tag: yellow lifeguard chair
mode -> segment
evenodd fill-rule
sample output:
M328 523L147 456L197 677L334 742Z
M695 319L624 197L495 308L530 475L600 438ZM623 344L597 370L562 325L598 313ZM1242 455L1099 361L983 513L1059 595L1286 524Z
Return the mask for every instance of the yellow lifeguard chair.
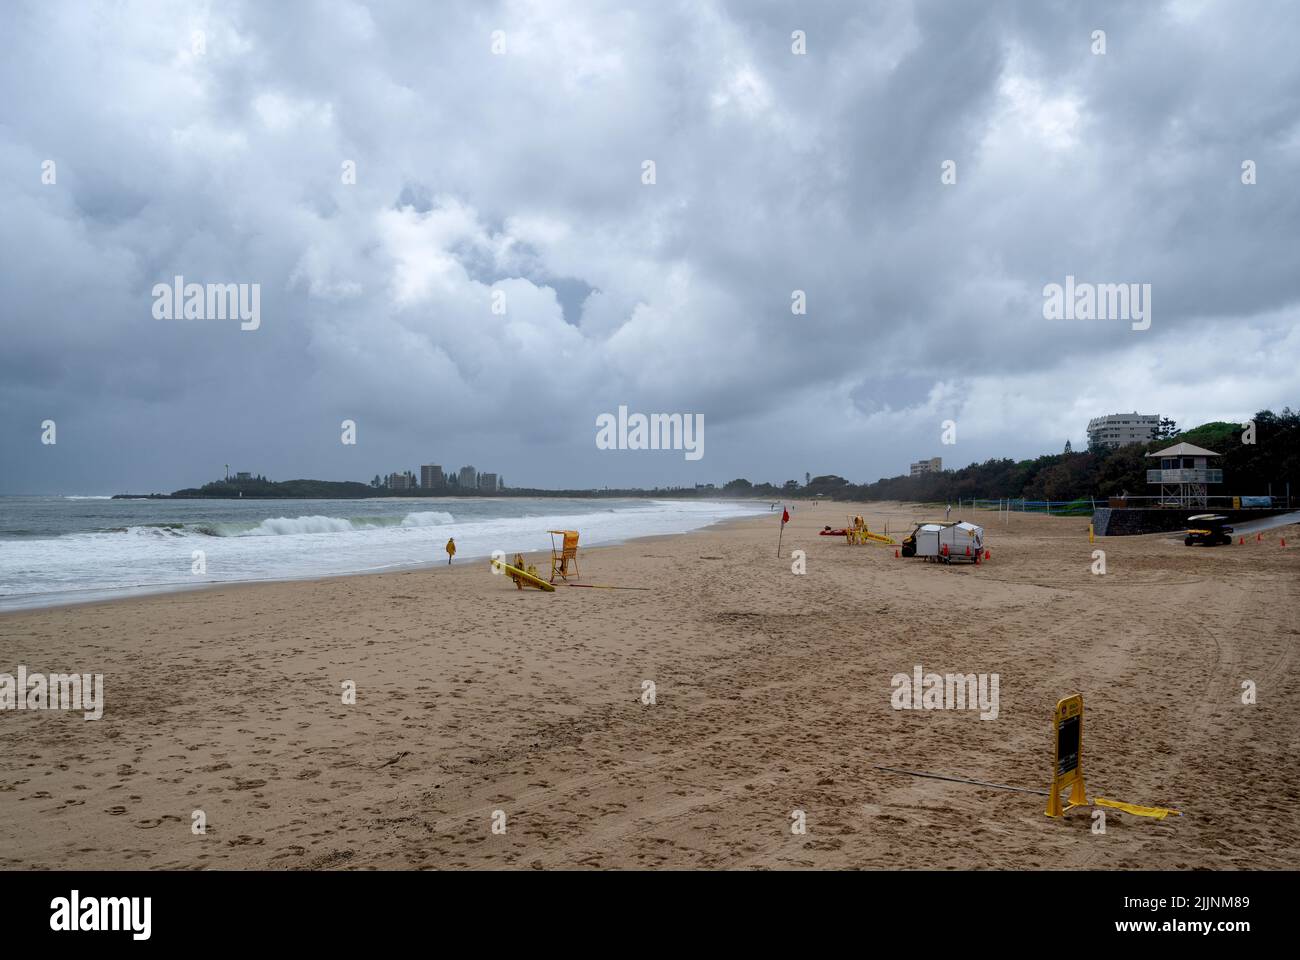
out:
M554 583L557 576L566 581L572 576L576 579L579 575L577 556L579 532L570 530L550 530L552 542L550 582ZM558 534L562 539L557 550L556 538Z

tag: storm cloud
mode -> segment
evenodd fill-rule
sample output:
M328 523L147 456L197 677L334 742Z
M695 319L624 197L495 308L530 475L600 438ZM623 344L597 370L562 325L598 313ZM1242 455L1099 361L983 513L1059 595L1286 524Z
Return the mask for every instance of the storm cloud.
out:
M1090 416L1137 409L1195 424L1293 404L1300 395L1300 57L1300 11L1288 3L734 3L31 3L0 8L8 55L0 61L0 493L142 493L204 482L230 467L285 478L363 479L428 463L496 470L513 486L614 486L787 479L832 471L861 482L906 472L909 460L942 455L947 466L1081 446ZM707 455L596 449L596 417L619 409L704 415ZM1066 280L1152 285L1151 329L1116 320L1044 320L1043 287ZM261 323L154 318L151 289L180 275L188 282L260 284ZM957 445L940 446L943 420L957 421ZM342 420L357 422L357 445L340 444ZM57 445L41 444L43 421L57 422Z

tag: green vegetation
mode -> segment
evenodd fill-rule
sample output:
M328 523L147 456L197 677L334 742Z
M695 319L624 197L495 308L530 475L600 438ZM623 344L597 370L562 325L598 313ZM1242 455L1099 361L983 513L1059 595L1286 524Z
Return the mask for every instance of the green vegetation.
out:
M1215 421L1145 444L1042 456L1032 460L996 459L941 473L888 478L857 487L839 478L816 478L807 490L848 498L853 497L871 500L944 501L960 498L1024 498L1028 500L1077 501L1079 512L1091 513L1091 499L1122 495L1145 496L1154 493L1146 483L1146 471L1159 466L1145 455L1182 441L1224 454L1215 464L1223 466L1225 482L1218 492L1245 495L1264 495L1271 485L1274 496L1283 495L1289 481L1294 495L1300 495L1300 413L1286 407L1280 415L1266 410L1255 415L1255 444L1242 443L1242 425ZM821 490L812 488L820 481L828 481Z
M329 481L302 479L277 482L268 481L263 476L248 480L220 480L205 484L199 488L188 488L174 492L172 496L178 498L286 498L341 499L372 497L382 494L364 483L348 481Z

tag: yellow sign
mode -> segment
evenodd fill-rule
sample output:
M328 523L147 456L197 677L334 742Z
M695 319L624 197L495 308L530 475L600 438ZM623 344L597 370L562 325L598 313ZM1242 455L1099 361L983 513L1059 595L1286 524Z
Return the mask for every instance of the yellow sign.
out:
M1052 817L1061 817L1066 810L1087 804L1086 791L1082 765L1083 727L1083 700L1081 695L1075 695L1058 702L1054 711L1053 730L1055 739L1053 774L1046 814ZM1067 804L1063 807L1060 793L1067 787L1071 788Z

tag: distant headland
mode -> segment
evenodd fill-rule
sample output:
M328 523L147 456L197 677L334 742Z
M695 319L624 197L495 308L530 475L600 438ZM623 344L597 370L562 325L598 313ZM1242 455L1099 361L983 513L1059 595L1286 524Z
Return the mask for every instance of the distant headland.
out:
M431 498L519 497L534 498L681 498L729 496L762 497L779 495L779 490L768 485L740 490L720 488L711 483L687 487L568 489L499 488L489 491L476 488L454 486L397 488L354 481L338 481L299 479L276 482L260 477L232 478L210 482L198 488L187 488L168 493L133 494L123 493L114 495L112 499L314 499Z

